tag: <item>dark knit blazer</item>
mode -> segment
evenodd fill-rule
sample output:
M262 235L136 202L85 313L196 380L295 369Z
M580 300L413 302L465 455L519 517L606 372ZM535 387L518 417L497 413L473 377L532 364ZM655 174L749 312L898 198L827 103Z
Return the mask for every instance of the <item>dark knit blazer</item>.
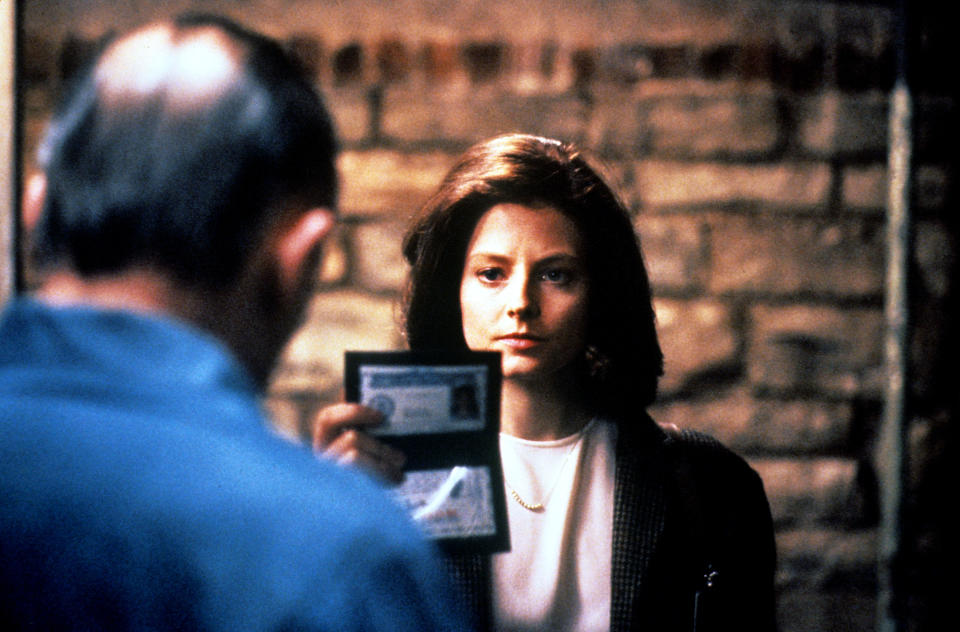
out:
M616 449L611 587L611 630L616 632L629 630L766 631L775 630L774 588L775 544L769 507L760 478L744 460L710 437L697 432L663 429L645 414L632 422L620 424ZM492 614L490 566L489 556L454 556L446 560L453 579L474 617L478 630L491 630Z

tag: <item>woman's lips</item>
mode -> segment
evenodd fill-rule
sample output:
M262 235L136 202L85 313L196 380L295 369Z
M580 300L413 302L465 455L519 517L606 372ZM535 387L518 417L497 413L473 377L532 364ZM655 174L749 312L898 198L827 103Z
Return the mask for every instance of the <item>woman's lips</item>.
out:
M497 337L496 340L512 350L520 351L530 349L538 345L545 340L541 337L528 334L510 334Z

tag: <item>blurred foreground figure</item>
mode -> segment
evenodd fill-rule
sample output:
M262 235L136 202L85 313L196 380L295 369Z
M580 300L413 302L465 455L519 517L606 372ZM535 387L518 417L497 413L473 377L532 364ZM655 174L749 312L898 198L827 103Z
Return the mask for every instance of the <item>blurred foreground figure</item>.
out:
M337 188L334 132L318 94L277 44L221 18L193 16L144 28L110 44L69 90L39 153L43 173L32 184L24 215L43 280L34 296L14 299L0 318L0 625L3 629L152 630L443 630L460 628L430 549L375 483L273 436L258 402L272 364L300 318L321 243L334 224Z

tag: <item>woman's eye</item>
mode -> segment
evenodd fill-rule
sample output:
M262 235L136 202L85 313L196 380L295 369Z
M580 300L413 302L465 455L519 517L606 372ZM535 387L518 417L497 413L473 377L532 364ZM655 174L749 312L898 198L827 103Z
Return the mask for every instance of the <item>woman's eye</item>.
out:
M571 271L564 269L548 269L541 274L541 278L548 282L561 285L569 283L573 278L573 274Z
M504 277L502 270L495 268L485 268L477 271L476 275L481 281L488 282L495 282L500 280Z

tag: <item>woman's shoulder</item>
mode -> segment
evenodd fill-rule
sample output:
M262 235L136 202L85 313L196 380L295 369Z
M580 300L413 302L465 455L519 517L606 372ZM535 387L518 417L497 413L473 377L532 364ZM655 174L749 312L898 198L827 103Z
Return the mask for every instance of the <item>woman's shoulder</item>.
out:
M617 422L618 441L620 446L619 454L632 453L636 454L650 451L661 455L666 466L673 469L678 467L688 469L707 486L727 484L733 479L759 482L759 476L745 459L708 433L671 424L661 424L644 414L639 418L626 423Z
M660 425L666 436L664 447L676 454L675 458L681 461L685 460L690 463L689 467L703 475L707 479L720 477L724 474L759 481L759 476L745 458L711 435L704 432L691 429Z
M663 443L665 448L685 452L693 458L727 460L746 463L743 458L738 455L717 439L708 433L688 428L682 428L674 424L667 424L657 423L657 427L663 432L664 438Z
M776 559L776 548L772 518L761 478L745 459L710 435L695 430L657 423L646 416L620 427L618 456L634 464L624 469L625 477L617 480L632 490L643 486L636 480L646 477L663 492L659 501L666 517L663 523L677 549L675 560L686 560L716 579L717 595L723 611L717 611L717 625L708 625L703 629L727 629L733 620L750 629L773 629L773 577ZM643 503L651 496L631 495L627 502ZM685 569L682 562L670 568Z

